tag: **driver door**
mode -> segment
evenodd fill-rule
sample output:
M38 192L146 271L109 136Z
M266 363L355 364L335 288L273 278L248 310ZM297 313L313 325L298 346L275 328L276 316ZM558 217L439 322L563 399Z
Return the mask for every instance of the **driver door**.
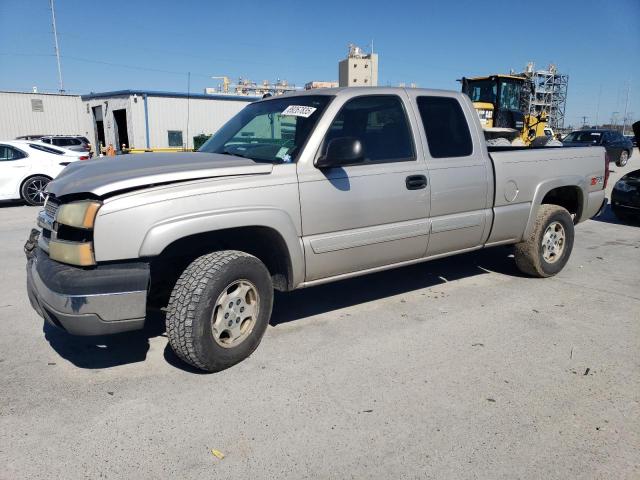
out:
M413 111L405 96L395 95L358 95L339 105L331 105L332 110L340 109L332 118L321 144L321 153L331 139L341 137L356 137L363 146L365 161L359 164L322 169L315 168L312 157L298 164L298 173L307 282L421 258L425 255L428 243L430 194L428 176L420 142L416 141L415 122L408 121Z

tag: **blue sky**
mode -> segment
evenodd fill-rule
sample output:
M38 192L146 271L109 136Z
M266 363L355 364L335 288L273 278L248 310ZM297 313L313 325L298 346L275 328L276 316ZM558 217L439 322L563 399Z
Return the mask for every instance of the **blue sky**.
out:
M417 83L420 87L459 89L458 77L521 70L528 61L534 61L540 69L552 62L570 76L566 123L578 125L586 114L589 123L609 121L614 111L622 118L628 84L630 88L629 110L636 121L640 116L640 0L528 2L512 1L381 2L376 0L362 1L220 1L55 0L65 90L80 93L131 88L155 90L187 91L187 72L191 70L191 90L199 92L219 82L208 78L212 75L249 78L256 81L283 79L300 86L311 80L337 80L337 62L345 56L350 41L367 48L373 39L375 51L380 55L380 84ZM53 49L51 19L47 0L0 0L0 90L29 90L36 85L42 91L57 91L57 73Z

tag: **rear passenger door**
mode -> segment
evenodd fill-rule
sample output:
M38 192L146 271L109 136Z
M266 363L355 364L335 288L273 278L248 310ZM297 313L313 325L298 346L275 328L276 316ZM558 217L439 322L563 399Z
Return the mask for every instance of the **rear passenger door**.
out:
M342 274L369 269L423 257L426 251L428 238L429 185L420 142L413 141L418 132L415 121L410 121L412 111L406 97L396 94L382 95L361 95L350 98L339 97L330 104L325 115L329 124L317 127L325 129L316 137L318 147L312 146L304 149L310 156L299 161L298 171L303 237L306 261L306 282ZM339 137L355 137L362 143L366 161L360 164L319 170L313 164L314 158L323 154L329 141Z
M490 160L485 149L479 147L479 125L475 118L476 112L467 104L460 101L461 97L454 94L449 97L445 94L429 95L411 92L415 100L423 128L422 137L425 144L425 154L431 182L431 214L430 238L427 256L433 256L450 252L478 247L486 241L492 220L493 184Z
M0 197L11 198L17 198L21 180L28 174L30 163L26 153L12 146L0 144Z

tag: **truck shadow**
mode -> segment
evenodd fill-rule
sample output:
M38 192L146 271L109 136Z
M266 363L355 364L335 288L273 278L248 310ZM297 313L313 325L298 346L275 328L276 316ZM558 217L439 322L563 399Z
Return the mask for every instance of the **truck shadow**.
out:
M522 275L516 268L509 247L496 247L369 275L287 293L277 293L270 325L274 326L329 312L338 309L427 288L452 281L493 272L516 277ZM100 369L145 361L149 348L149 339L165 334L164 312L160 311L149 311L144 329L140 331L93 337L72 336L45 323L43 329L46 339L58 354L79 368L88 369ZM167 344L164 351L164 360L173 367L192 373L204 373L181 361Z
M523 276L516 267L512 255L512 247L495 247L414 265L363 276L306 289L276 294L273 312L270 324L274 326L338 309L430 287L452 281L477 275L495 272L511 276Z
M99 369L145 361L149 347L149 339L164 334L164 313L157 311L149 311L144 329L138 331L122 333L113 335L93 336L73 336L44 322L43 329L46 339L54 350L61 356L79 368L90 369Z

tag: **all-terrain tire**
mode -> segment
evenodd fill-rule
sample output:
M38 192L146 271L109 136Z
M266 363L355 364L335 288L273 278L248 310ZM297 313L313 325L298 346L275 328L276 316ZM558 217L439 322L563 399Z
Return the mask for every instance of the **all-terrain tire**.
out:
M270 320L273 301L273 287L271 277L265 265L258 258L241 251L225 250L204 255L194 260L184 271L179 278L173 290L169 301L166 318L166 329L169 342L173 350L182 360L199 369L210 372L216 372L227 368L247 358L258 346ZM223 347L214 337L214 330L212 318L217 301L228 286L239 281L246 281L255 287L259 300L255 322L246 337L236 346Z
M556 205L544 204L538 208L534 227L528 238L515 245L515 261L518 269L528 275L541 278L553 276L562 270L570 257L574 240L574 226L572 218L568 211L564 208ZM563 234L562 252L551 262L546 260L543 251L543 239L548 228L558 223L562 226Z
M626 150L622 150L622 151L618 160L615 164L619 167L625 167L627 163L629 158L629 154Z

